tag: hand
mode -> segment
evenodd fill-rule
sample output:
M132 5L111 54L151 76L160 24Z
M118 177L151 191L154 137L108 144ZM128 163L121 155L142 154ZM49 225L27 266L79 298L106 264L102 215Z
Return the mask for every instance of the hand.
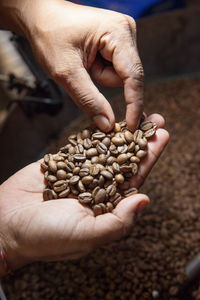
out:
M118 239L127 234L131 229L133 224L135 213L142 209L150 202L146 195L140 194L134 195L124 199L119 203L112 213L108 213L95 217L90 209L82 206L76 199L63 199L48 201L44 202L42 193L44 188L43 177L44 176L40 169L40 163L36 162L29 165L15 174L0 186L0 248L3 248L8 264L13 270L34 261L43 261L66 260L81 257L99 245ZM143 182L148 173L157 160L167 143L169 137L167 132L163 129L159 128L154 136L148 145L148 153L146 158L141 162L138 175L133 177L132 183L135 187L139 187ZM157 123L160 128L164 125L164 119L160 116L156 114L149 117L149 119Z
M66 90L71 97L81 109L91 116L98 127L104 131L108 131L114 126L114 115L110 105L103 95L99 92L92 79L98 83L105 86L114 87L123 86L125 98L127 105L126 121L131 130L135 129L141 116L143 109L143 68L138 53L136 43L136 28L135 21L129 16L112 11L88 7L61 0L36 0L34 1L22 0L15 1L11 0L13 7L19 11L17 15L19 20L15 22L14 31L19 31L27 37L31 45L36 58L42 67L49 75L53 79ZM7 6L12 5L4 0Z

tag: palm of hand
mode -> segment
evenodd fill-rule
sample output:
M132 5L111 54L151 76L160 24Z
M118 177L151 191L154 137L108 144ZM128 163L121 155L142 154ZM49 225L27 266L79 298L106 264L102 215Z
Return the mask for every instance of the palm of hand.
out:
M20 258L17 263L10 260L10 264L14 268L34 260L53 260L75 258L82 256L98 245L118 238L127 233L132 225L134 213L138 205L141 201L148 203L148 198L144 195L138 194L125 199L118 204L113 213L108 213L95 218L89 209L83 206L75 199L61 199L44 202L42 194L44 186L43 179L43 175L40 169L40 163L36 162L28 166L21 170L5 182L0 188L0 226L3 230L6 242L5 249L8 254L13 248L16 256L20 253ZM163 129L158 129L156 136L149 144L149 154L143 161L140 166L140 173L131 181L134 186L139 187L155 162L162 151L168 140L168 133ZM163 126L163 119L157 115L151 117L152 120Z

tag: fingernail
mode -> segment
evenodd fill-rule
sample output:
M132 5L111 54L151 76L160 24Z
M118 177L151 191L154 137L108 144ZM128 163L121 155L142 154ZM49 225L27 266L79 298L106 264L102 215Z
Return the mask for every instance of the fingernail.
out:
M110 124L108 120L105 116L101 115L96 115L98 116L93 117L93 120L95 123L99 128L100 129L103 131L105 131L109 128Z
M137 213L142 211L148 204L149 203L145 201L141 201L136 208L136 211Z

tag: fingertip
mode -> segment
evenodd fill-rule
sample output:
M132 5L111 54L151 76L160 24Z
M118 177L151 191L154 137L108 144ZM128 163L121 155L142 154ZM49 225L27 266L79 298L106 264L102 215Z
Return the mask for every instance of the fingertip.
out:
M153 122L156 123L159 128L163 128L165 125L165 120L163 116L157 113L153 113L155 114L152 114L145 119Z

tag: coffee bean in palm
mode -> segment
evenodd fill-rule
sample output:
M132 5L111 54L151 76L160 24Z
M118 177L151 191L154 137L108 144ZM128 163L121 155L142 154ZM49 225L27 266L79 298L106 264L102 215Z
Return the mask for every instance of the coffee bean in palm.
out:
M55 161L53 160L49 160L48 165L49 172L50 170L52 173L56 173L57 169L57 165Z
M90 170L89 168L90 175L94 177L98 175L100 170L98 166L94 164L95 165L91 165Z
M134 163L139 163L140 162L140 158L136 156L132 156L130 159L131 162Z
M44 172L48 170L48 165L44 162L42 162L40 166L41 166L41 168Z
M131 188L130 188L126 190L124 190L123 194L125 194L123 195L127 197L132 195L134 194L137 194L138 192L137 188L133 187Z
M99 190L98 191L95 196L94 200L96 204L104 202L106 199L106 190L102 188Z
M106 145L101 142L99 143L98 143L96 147L97 151L101 154L106 154L108 149L107 149Z
M59 161L57 164L57 169L65 169L66 168L66 164L62 161Z
M92 199L92 197L91 193L87 192L83 192L85 193L82 193L78 195L78 200L79 198L80 203L87 204L91 203Z
M84 162L86 160L86 156L83 154L74 154L74 156L73 156L75 161L78 162Z
M102 213L102 208L99 204L95 204L97 205L94 205L92 209L93 209L94 215L95 216L101 215Z
M131 163L132 170L131 170L133 175L136 175L138 172L138 165L135 163Z
M131 142L128 146L128 150L129 152L133 152L135 149L135 142Z
M94 156L97 156L98 154L98 152L96 148L91 148L86 151L86 155L89 159L90 158Z
M88 149L92 147L92 143L90 139L88 138L87 138L83 140L83 145L85 149Z
M83 177L86 176L90 174L90 169L89 168L91 167L86 168L86 167L82 168L81 167L79 174L82 178Z
M140 124L140 128L142 131L146 131L152 128L153 128L153 123L150 121L144 121Z
M108 171L113 175L114 175L114 172L112 166L107 166L106 169Z
M44 157L44 161L47 165L50 159L50 155L48 154L47 153Z
M137 143L135 146L135 153L137 153L140 149L140 147Z
M75 147L74 146L70 146L68 152L70 154L75 154Z
M111 202L107 202L106 205L106 211L108 212L112 212L113 208L114 208L112 203Z
M123 173L131 172L132 170L132 166L130 165L124 164L120 166L120 172Z
M120 184L124 183L124 179L125 180L123 175L121 174L116 174L115 177L116 182Z
M43 198L45 201L48 200L56 199L55 197L54 199L55 193L54 195L53 190L49 189L45 189L43 192Z
M113 178L113 177L112 173L106 170L104 170L99 173L105 177L103 178L106 178L108 180L112 180Z
M98 161L99 163L104 165L105 164L107 160L107 156L104 154L100 154L98 158Z
M73 175L79 175L80 171L80 166L79 168L78 166L74 168L73 171Z
M102 187L104 186L105 180L104 176L102 175L100 175L98 181L99 186Z
M112 139L112 143L116 146L122 146L124 144L124 140L120 137L118 137L114 136Z
M59 198L64 198L68 197L68 196L70 193L70 189L68 186L66 189L59 193Z
M115 161L116 163L116 158L113 156L109 156L107 159L107 164L110 165L112 165Z
M54 191L57 193L64 191L67 187L67 183L64 183L58 186L54 186Z
M65 171L61 169L62 170L58 170L56 174L57 175L57 179L60 179L58 180L62 179L66 179L67 178L67 174L66 171Z
M115 184L113 184L109 185L106 189L106 191L109 196L110 198L110 196L114 196L115 195L117 191L116 186Z
M147 151L143 150L139 150L138 152L137 150L136 157L140 158L140 159L145 157L147 155Z
M90 185L88 184L92 183L93 179L93 176L90 175L82 177L82 179L81 180L84 185Z
M128 158L127 155L128 154L122 153L124 154L119 154L117 157L117 161L119 165L120 163L120 165L126 162Z
M102 141L103 144L105 144L107 148L109 147L111 143L111 139L109 137L105 137Z
M112 165L113 172L115 173L119 173L120 171L120 167L118 163L116 162L115 161Z
M80 178L78 175L75 175L71 177L69 181L70 185L74 185L77 184Z
M52 183L56 181L57 181L57 177L53 175L48 175L47 178L47 180L51 182Z
M130 185L130 182L126 180L123 182L125 183L119 184L119 189L121 190L125 190L129 189Z
M137 142L139 138L140 140L143 136L143 131L139 129L135 131L133 135L134 142L138 143Z
M132 133L128 130L127 129L124 133L124 136L127 142L130 143L134 141L134 137Z
M152 137L152 135L153 137L156 131L156 129L154 128L151 129L147 130L149 131L144 132L144 137L148 139Z
M114 128L114 132L120 132L121 131L121 127L119 123L115 123Z
M138 139L138 142L137 142L140 148L141 149L145 149L147 145L147 143L148 143L146 138L144 136L142 139Z
M80 192L81 193L86 192L86 189L84 185L81 180L79 180L77 185L78 189Z
M99 203L99 206L102 208L102 212L103 214L107 212L106 205L103 203Z
M64 157L63 157L59 155L56 155L52 158L57 162L59 162L64 161Z

